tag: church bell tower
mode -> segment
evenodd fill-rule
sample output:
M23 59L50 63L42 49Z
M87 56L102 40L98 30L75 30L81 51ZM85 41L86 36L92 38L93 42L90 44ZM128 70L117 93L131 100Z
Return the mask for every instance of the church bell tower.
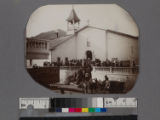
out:
M67 19L67 29L70 33L71 32L75 33L77 29L78 30L79 29L80 21L80 20L75 11L73 6L72 5L72 9L68 18Z

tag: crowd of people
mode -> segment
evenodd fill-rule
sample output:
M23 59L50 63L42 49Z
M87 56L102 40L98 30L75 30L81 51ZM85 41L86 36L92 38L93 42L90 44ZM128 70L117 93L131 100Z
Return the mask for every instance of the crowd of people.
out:
M70 60L69 61L67 57L64 61L59 58L57 58L57 61L51 63L49 62L44 62L44 67L48 67L52 66L55 67L66 66L71 67L73 66L78 67L78 70L76 71L71 75L67 76L67 79L65 80L65 84L68 85L74 84L80 88L85 92L83 93L97 93L98 91L103 92L101 91L108 92L109 92L110 88L110 82L108 77L107 74L105 75L103 80L98 80L97 78L93 78L92 75L93 66L108 67L131 67L130 61L119 61L118 59L114 59L111 61L107 59L105 60L107 61L102 61L98 59L93 60L95 61L88 59L83 59L77 60L74 59ZM132 67L136 66L135 62L133 62L132 65Z
M92 76L91 71L92 73L92 66L90 64L86 64L86 66L84 67L80 67L80 69L78 69L78 71L71 75L67 77L66 81L65 82L66 85L70 85L70 83L75 83L78 87L83 89L84 93L97 93L98 90L102 91L106 91L109 90L109 80L107 74L105 77L103 81L96 80L98 79L96 78L93 79Z
M135 67L136 65L135 61L130 62L129 60L123 61L121 61L117 59L112 59L111 61L107 59L104 61L102 61L99 59L92 60L88 59L90 60L86 59L73 59L69 60L67 57L64 61L59 58L56 59L58 60L50 63L51 62L44 62L44 66L77 66L84 67L88 65L89 64L93 66L97 66L108 67L112 66L113 67Z

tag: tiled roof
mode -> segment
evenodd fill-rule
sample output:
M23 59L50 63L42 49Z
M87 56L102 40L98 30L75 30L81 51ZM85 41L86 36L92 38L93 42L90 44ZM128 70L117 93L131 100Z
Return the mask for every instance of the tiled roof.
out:
M73 33L72 35L68 35L63 37L60 37L50 41L50 49L52 50L56 47L65 42L75 36L74 35Z

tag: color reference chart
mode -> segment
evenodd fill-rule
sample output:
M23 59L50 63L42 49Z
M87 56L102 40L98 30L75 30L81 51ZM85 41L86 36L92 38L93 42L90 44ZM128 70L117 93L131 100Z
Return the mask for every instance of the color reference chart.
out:
M94 98L20 98L19 103L19 108L22 109L27 109L29 105L30 106L32 105L34 109L48 109L50 113L51 112L55 112L70 113L86 113L90 112L91 113L96 112L100 113L101 112L109 112L107 111L111 108L137 108L137 99L135 98L110 98L96 97Z
M104 108L103 103L103 98L51 98L50 101L51 105L50 103L50 111L53 112L107 112L107 108Z
M107 112L107 108L56 108L55 112L61 112L65 113L70 112Z

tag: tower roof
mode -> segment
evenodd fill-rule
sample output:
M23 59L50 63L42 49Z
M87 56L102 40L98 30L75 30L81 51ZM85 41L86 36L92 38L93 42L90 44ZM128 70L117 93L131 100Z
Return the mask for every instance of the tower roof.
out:
M74 9L73 7L67 20L67 21L71 23L71 24L80 22L80 20L77 15Z

